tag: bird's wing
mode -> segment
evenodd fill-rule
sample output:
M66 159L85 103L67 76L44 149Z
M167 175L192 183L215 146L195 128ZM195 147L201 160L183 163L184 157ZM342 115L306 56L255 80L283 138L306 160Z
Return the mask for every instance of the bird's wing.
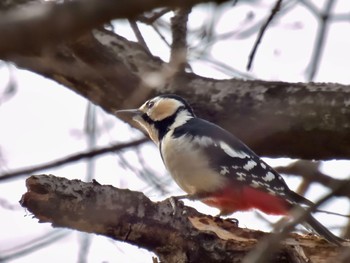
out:
M210 162L210 166L219 173L240 184L254 188L269 193L269 194L279 196L294 204L294 198L289 198L290 190L281 176L262 160L250 149L242 142L227 131L214 124L199 118L193 118L184 125L174 130L173 136L179 136L185 134L193 136L193 141L206 152Z

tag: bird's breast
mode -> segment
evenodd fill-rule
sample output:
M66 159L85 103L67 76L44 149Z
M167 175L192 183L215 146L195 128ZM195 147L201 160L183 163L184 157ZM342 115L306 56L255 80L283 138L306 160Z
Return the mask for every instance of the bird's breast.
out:
M161 152L164 163L167 169L175 181L183 190L189 194L203 193L206 192L208 193L216 191L224 186L227 179L214 170L210 167L209 160L200 144L193 144L191 137L185 135L175 138L172 136L172 132L169 132L163 139L161 147Z

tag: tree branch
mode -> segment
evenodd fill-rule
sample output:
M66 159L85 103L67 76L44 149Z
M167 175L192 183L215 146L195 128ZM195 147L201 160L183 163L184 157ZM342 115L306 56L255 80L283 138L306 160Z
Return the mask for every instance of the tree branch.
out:
M285 174L300 176L309 182L317 182L323 185L328 188L335 185L341 185L346 186L336 192L335 194L339 196L344 196L350 198L350 192L349 187L345 187L350 185L350 179L346 179L342 180L331 177L323 173L318 169L319 165L318 163L303 160L299 160L294 162L287 166L279 166L274 168L277 172Z
M7 54L6 58L17 65L52 79L71 89L111 113L118 109L138 107L147 99L157 94L168 93L176 93L185 97L193 105L198 116L219 124L234 134L261 155L273 157L285 156L302 159L350 159L350 86L346 85L323 83L294 83L259 81L248 81L236 79L224 80L209 79L190 73L179 74L162 82L154 82L155 79L164 78L164 68L167 64L157 57L150 54L140 45L105 30L96 30L91 34L86 34L65 44L48 47L36 53L23 55L17 54Z
M187 61L187 48L188 50L187 41L187 25L188 17L192 9L177 9L174 15L171 19L171 31L172 35L171 54L169 63L175 72L180 72L184 71Z
M258 239L266 235L261 232L238 228L232 221L217 219L199 213L192 208L186 207L180 202L175 202L175 211L168 200L154 203L141 193L128 190L118 189L108 185L100 185L96 183L85 183L78 180L70 180L49 175L36 175L27 179L26 183L28 191L23 196L21 200L22 206L27 208L41 222L49 222L56 227L66 227L90 233L95 233L145 248L157 254L162 262L240 262L247 253L255 246ZM322 260L330 260L338 256L340 249L327 244L316 237L310 236L303 237L299 235L293 234L287 240L283 241L281 250L274 257L274 262L295 262L296 247L300 250L310 259L318 258L317 254L322 250ZM316 260L311 262L321 262Z
M141 139L126 143L121 143L100 149L96 149L91 151L81 153L72 155L40 165L32 167L23 168L16 171L8 172L9 173L0 174L0 181L3 181L38 172L43 170L61 166L65 165L85 159L89 159L97 156L102 155L107 153L120 151L127 148L137 146L147 141L148 141L147 137Z
M247 67L248 72L251 68L256 52L264 34L267 29L267 28L272 21L273 19L280 9L282 2L282 0L277 0L275 4L272 9L268 18L261 28L258 35L253 47L253 48L249 56Z

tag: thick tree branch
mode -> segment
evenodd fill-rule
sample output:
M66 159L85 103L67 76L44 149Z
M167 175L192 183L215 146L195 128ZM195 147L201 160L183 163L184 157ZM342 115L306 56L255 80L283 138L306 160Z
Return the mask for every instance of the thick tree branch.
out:
M198 116L211 120L232 132L261 155L275 157L285 156L306 159L345 159L350 158L350 92L350 86L324 83L293 83L237 80L214 80L187 73L180 74L168 79L164 70L168 65L139 45L106 30L95 30L92 34L88 33L68 42L23 55L16 53L0 57L9 60L22 67L57 81L80 94L109 112L113 112L118 109L136 107L152 96L163 93L176 93L185 97L194 107ZM132 6L133 0L127 4ZM39 23L41 28L46 26ZM137 8L139 14L142 10Z
M109 112L113 112L117 109L137 107L150 97L160 93L176 93L188 99L194 107L198 116L208 119L224 127L241 139L261 155L275 157L286 156L307 159L328 159L341 158L345 159L350 157L350 118L350 86L325 83L293 83L258 81L248 81L236 79L226 80L210 79L188 73L177 75L170 82L158 80L165 76L161 74L166 64L158 58L151 55L137 44L105 30L94 31L94 38L90 37L70 46L63 46L44 52L39 56L13 56L11 60L18 65L53 79L77 92ZM155 78L157 81L155 86L151 86Z
M162 202L154 203L141 193L124 190L96 183L85 183L78 180L69 180L52 176L38 175L26 179L28 193L23 195L21 202L40 222L50 222L53 226L71 228L86 232L100 234L121 241L140 246L154 252L165 262L240 262L244 257L255 245L258 239L265 235L261 232L236 227L232 221L216 219L199 213L192 208L184 207L181 202L176 203L175 211L168 199ZM283 242L281 250L275 255L274 262L296 262L297 256L302 254L306 259L315 262L334 259L340 255L340 248L329 245L315 237L303 237L293 234L287 240Z

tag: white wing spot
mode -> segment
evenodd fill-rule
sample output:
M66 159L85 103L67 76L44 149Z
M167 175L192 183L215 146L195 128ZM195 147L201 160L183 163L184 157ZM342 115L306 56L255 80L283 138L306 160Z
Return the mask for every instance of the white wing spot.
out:
M269 191L270 194L275 195L276 195L276 192L273 190L269 188L265 188Z
M250 160L247 162L248 163L244 165L243 168L248 171L254 168L257 164L254 160Z
M275 179L275 175L271 172L269 172L263 177L262 178L263 180L268 182L274 180Z
M227 154L232 157L240 158L243 159L251 156L242 151L240 151L236 150L231 147L226 143L222 141L221 140L219 144L221 148L226 154Z
M240 181L245 181L246 180L245 176L247 175L243 174L245 173L239 172L235 174L238 176L237 180Z
M229 173L228 167L226 166L221 166L222 171L221 169L220 173L221 175L225 175Z
M208 146L213 144L215 145L214 141L209 137L205 136L201 136L203 137L195 137L193 140L193 142L195 142L203 146Z
M259 182L254 180L253 179L250 185L255 188L259 188L260 186Z
M266 169L266 165L262 162L260 162L261 167L264 169Z
M279 187L274 187L274 190L281 191L285 190L285 187L283 186Z

